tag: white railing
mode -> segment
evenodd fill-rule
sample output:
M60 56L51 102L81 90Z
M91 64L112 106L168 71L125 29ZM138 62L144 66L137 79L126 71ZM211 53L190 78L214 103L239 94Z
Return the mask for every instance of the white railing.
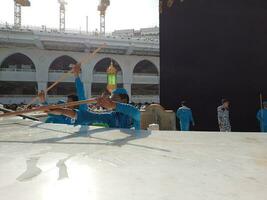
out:
M105 72L93 72L93 75L107 75L107 73ZM122 72L121 71L116 74L120 76L122 75Z
M71 70L49 70L49 73L67 73Z
M140 36L135 36L137 35L131 36L116 36L111 33L105 33L105 35L100 35L98 31L93 31L87 32L87 31L71 29L67 29L63 32L60 32L59 29L55 28L48 27L44 26L39 27L37 26L22 26L18 28L14 27L14 25L12 24L4 23L0 23L0 30L10 31L25 32L32 32L33 35L35 30L35 32L37 32L51 34L62 34L62 35L66 34L81 35L99 37L110 38L122 40L138 40L150 42L154 42L159 43L159 36L158 38L154 36L152 37L148 36L148 37L142 35Z
M137 76L154 76L158 77L159 75L155 73L135 73L132 75Z
M132 95L131 98L132 101L136 103L141 103L139 102L143 103L146 102L153 103L151 102L159 103L160 100L159 95Z
M12 94L0 94L0 97L10 97L14 98L27 97L35 97L35 95L34 94L30 95L26 95Z
M0 71L13 72L36 72L36 70L34 69L25 69L11 68L0 68Z
M135 73L132 75L136 76L134 75L139 76L160 76L158 74L152 73ZM105 75L108 73L104 72L93 72L94 75ZM118 75L122 75L122 72L121 71L116 74Z

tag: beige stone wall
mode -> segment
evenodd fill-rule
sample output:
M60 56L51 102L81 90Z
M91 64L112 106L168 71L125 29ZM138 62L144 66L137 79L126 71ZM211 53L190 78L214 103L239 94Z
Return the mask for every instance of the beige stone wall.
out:
M149 124L154 124L152 123L159 124L160 130L176 130L176 118L175 113L171 110L166 110L161 106L157 104L153 104L149 106L143 111L141 111L141 128L146 130L148 128Z

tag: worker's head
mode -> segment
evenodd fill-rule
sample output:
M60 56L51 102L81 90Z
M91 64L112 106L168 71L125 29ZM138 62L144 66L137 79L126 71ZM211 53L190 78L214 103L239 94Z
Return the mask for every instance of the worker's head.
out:
M182 101L181 104L181 106L187 106L187 102L186 101Z
M78 100L78 96L74 94L71 94L67 96L67 102L79 101Z
M78 96L74 94L71 94L67 96L67 103L71 102L78 101ZM78 106L70 106L72 107L68 107L71 108L78 108Z
M57 100L57 104L63 104L67 103L63 100L59 100L58 102Z
M107 89L103 91L101 95L103 97L110 97L111 94Z
M222 104L225 108L229 108L230 104L229 100L225 99L222 99Z
M111 99L112 101L116 101L122 103L129 103L129 97L126 89L122 88L116 88L118 89L113 90L111 95Z

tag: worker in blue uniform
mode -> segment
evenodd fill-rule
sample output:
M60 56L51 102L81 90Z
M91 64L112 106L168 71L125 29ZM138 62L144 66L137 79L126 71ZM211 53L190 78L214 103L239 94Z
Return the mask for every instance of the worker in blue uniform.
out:
M258 120L260 123L261 132L267 132L267 101L264 101L263 104L263 108L261 109L257 112L257 116L256 116Z
M98 105L112 111L104 113L96 113L89 110L85 111L86 110L74 110L66 108L61 109L57 109L51 110L52 113L60 115L64 115L76 120L75 124L84 125L91 125L95 123L102 123L107 124L111 128L130 128L133 126L136 130L140 130L141 115L139 110L133 106L129 104L129 97L127 91L123 88L118 88L113 91L110 98L106 97L100 97L96 100Z
M181 103L181 107L177 109L176 115L177 117L180 121L180 127L181 131L189 131L190 129L190 124L191 122L193 126L195 125L191 109L190 108L186 106L186 102L184 101Z
M75 79L75 83L77 95L73 94L67 96L67 102L71 102L75 101L84 100L86 99L84 91L84 87L82 82L79 76L79 74L81 70L81 66L78 62L78 64L72 66L72 72L74 75ZM52 113L49 113L45 123L49 123L66 124L74 124L75 120L72 119L72 118L62 115L56 115ZM45 95L44 91L41 91L38 96L43 105L47 105L48 104L45 99ZM83 104L78 107L73 107L73 109L83 110L87 110L88 108L87 104ZM65 101L63 100L61 100L57 103L60 104L65 103Z
M45 121L45 123L49 123L64 124L74 124L75 120L72 119L66 116L62 115L55 115L51 113L48 113L48 115ZM71 102L79 100L78 99L77 95L73 95L75 94L71 95L68 95L67 98L67 102ZM65 102L64 100L60 100L56 103L59 104L64 104ZM46 102L42 104L47 105L49 105Z

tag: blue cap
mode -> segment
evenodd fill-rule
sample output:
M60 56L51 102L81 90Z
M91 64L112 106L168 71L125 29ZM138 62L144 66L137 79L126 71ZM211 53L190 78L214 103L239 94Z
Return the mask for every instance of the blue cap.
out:
M127 90L123 88L118 88L114 90L113 89L112 94L119 94L117 95L124 94L128 94Z

